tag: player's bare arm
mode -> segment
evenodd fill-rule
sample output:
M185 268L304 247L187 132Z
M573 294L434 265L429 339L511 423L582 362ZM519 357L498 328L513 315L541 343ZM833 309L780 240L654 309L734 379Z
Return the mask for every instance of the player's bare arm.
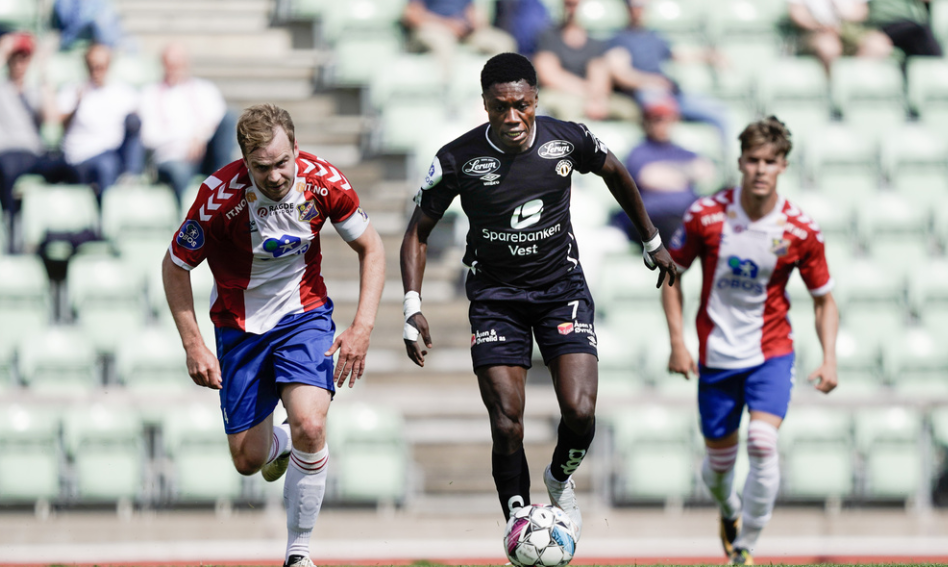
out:
M420 294L426 264L427 244L428 237L438 221L425 214L420 207L416 207L410 220L400 249L400 264L403 286L406 296L406 316L404 340L408 357L417 365L423 367L425 355L433 345L427 320L420 310ZM419 345L418 338L422 338L423 346ZM413 302L417 299L417 305Z
M166 252L162 265L163 284L167 301L185 350L188 372L195 384L212 389L221 389L221 374L218 359L207 347L201 334L196 318L193 301L190 273L177 265L171 259L170 252Z
M658 230L651 221L647 213L639 191L629 172L610 150L602 168L598 173L604 180L611 193L629 217L640 234L644 236L643 241L647 244L658 236ZM677 277L677 269L666 248L659 242L659 246L653 250L646 250L646 262L650 269L658 268L660 273L656 287L660 288L667 274L669 286L673 285ZM653 264L649 266L649 258Z
M365 359L369 345L371 332L374 327L385 279L385 258L383 245L380 236L370 223L362 234L348 244L358 254L360 270L360 289L358 306L352 324L335 339L326 355L331 356L340 351L334 373L334 380L338 386L342 387L348 376L350 389L363 374L365 367Z
M825 393L831 392L838 384L836 364L836 340L838 328L838 308L831 292L813 298L814 303L816 330L824 353L822 365L809 375L808 379L819 390Z
M695 362L688 350L684 338L683 313L683 295L679 279L673 284L662 288L661 292L663 309L665 314L668 327L671 350L668 366L668 372L682 374L688 380L693 375L697 376L698 370Z

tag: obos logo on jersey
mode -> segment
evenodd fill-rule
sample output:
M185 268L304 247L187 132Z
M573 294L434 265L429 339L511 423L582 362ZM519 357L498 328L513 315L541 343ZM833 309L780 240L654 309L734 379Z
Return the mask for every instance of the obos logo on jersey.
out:
M684 245L686 241L686 232L683 226L679 226L679 227L673 235L671 239L670 244L671 249L676 250L680 250Z
M182 226L177 236L176 240L179 245L190 250L196 250L202 247L205 239L203 231L199 223L193 220L187 220Z
M763 285L756 281L759 271L758 265L750 259L742 259L736 256L730 256L726 262L731 271L731 275L720 278L715 285L719 289L737 289L754 293L759 293L763 292Z
M422 188L424 190L430 189L439 183L443 175L440 161L437 156L435 156L429 168L423 183Z
M309 247L308 243L304 246L300 237L289 235L284 235L278 239L274 238L269 238L263 242L263 249L271 254L275 259L288 254L300 254L306 251Z

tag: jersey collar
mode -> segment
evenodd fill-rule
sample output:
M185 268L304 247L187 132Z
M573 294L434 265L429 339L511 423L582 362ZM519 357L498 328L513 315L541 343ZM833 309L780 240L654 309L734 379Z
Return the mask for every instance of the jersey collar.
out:
M734 190L733 204L738 218L743 225L748 226L759 223L769 223L776 217L783 214L785 198L778 193L778 200L774 207L774 209L764 216L754 222L750 220L741 202L742 185L737 185Z

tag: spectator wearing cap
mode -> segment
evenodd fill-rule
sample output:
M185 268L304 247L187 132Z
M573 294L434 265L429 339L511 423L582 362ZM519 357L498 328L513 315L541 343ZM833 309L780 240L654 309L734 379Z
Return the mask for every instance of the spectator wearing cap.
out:
M548 113L562 120L579 121L585 118L593 120L614 119L637 120L640 114L633 100L613 91L612 81L604 55L608 47L606 42L591 37L577 19L577 12L582 0L563 0L563 19L561 24L547 28L539 37L537 51L533 58L540 87L540 106Z
M233 114L229 112L220 90L210 81L192 76L190 72L190 60L186 49L181 43L172 43L165 47L162 56L164 75L162 81L145 87L141 98L142 140L145 147L152 151L152 157L156 166L159 182L171 184L179 200L196 174L210 175L231 161L233 157L236 121Z
M57 95L57 105L64 128L62 145L65 161L79 170L80 182L92 184L99 197L123 174L140 174L144 167L144 150L140 137L141 124L137 113L139 100L138 94L130 85L107 78L111 61L111 48L101 44L92 44L86 52L85 59L89 80L83 84L66 86Z
M717 52L709 49L691 50L673 49L670 43L658 32L647 27L645 20L645 11L649 0L626 0L630 24L612 38L606 57L614 83L622 91L633 96L642 107L646 98L658 96L670 96L674 98L679 108L680 117L685 120L709 123L718 129L724 146L731 137L726 108L718 101L706 96L683 92L675 82L664 73L663 66L670 61L699 61L715 65L721 63L721 58Z
M646 100L642 122L646 138L631 151L625 161L625 165L638 187L647 212L660 233L663 242L670 242L672 236L677 229L686 210L697 199L696 186L700 183L709 181L715 177L715 166L708 160L676 144L671 140L673 128L679 120L679 107L672 96ZM624 231L631 241L641 243L641 239L625 212L620 211L611 218L611 223Z
M40 136L40 127L50 113L51 96L45 96L40 89L28 86L25 79L36 47L33 36L22 31L0 35L0 59L6 62L7 77L0 80L0 203L6 216L12 220L18 211L19 203L13 192L14 183L21 175L29 173L42 175L50 182L76 182L76 172L55 158L46 148Z

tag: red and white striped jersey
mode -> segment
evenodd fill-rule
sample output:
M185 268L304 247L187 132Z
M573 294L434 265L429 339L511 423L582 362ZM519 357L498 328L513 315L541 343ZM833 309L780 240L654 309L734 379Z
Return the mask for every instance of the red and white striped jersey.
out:
M300 152L296 162L295 182L288 194L278 202L268 199L256 186L243 161L236 161L220 169L204 181L192 206L170 247L172 261L184 269L191 270L206 259L216 281L211 298L211 319L216 326L236 328L259 334L273 328L283 316L312 310L326 303L327 293L320 271L321 257L319 233L327 219L347 243L358 238L368 226L368 217L359 205L359 198L343 174L329 163L311 154Z
M817 224L790 202L781 197L773 211L757 221L750 221L740 203L741 187L736 187L695 201L683 217L683 224L671 241L669 251L681 270L688 268L697 256L702 260L703 283L697 321L700 361L708 368L732 369L756 366L771 358L791 353L793 349L792 330L787 316L790 304L786 286L793 269L799 268L803 281L813 296L822 296L834 287L824 253L823 236Z

